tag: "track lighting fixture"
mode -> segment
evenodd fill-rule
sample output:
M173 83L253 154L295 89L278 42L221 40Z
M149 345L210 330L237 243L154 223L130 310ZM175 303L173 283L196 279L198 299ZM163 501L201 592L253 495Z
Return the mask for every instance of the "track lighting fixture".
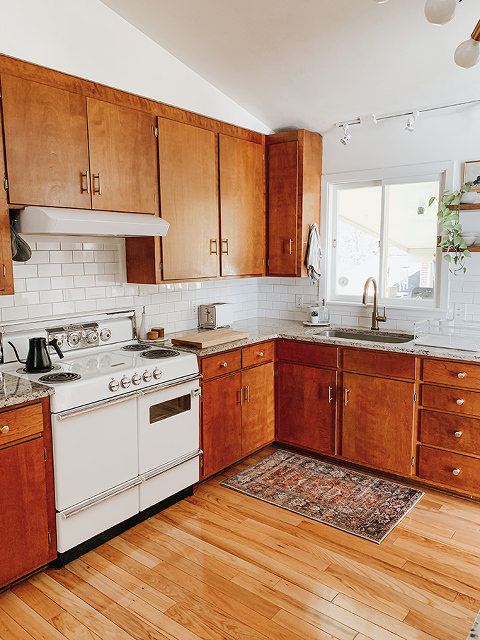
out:
M414 126L417 120L419 115L419 111L414 111L411 116L410 115L407 119L407 123L405 129L405 130L409 132L413 132L414 130Z
M459 45L456 50L454 56L455 63L460 67L466 69L474 66L480 61L480 19L469 39ZM452 20L456 12L458 5L462 0L426 0L425 7L425 15L428 21L435 25L442 25L447 23ZM389 0L372 0L378 4L381 4ZM411 129L407 121L407 131L413 131Z
M341 139L340 142L344 145L346 146L351 138L351 134L347 133L348 131L349 126L348 124L344 124L343 127L344 131L344 135Z

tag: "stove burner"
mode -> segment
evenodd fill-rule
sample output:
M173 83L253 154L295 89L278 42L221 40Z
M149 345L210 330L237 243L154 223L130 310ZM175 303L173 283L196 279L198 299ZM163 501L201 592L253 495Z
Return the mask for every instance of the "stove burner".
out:
M81 378L79 374L67 372L61 372L55 373L45 375L40 377L39 381L43 382L56 383L62 383L77 380Z
M54 371L60 369L60 365L52 365L52 366L42 371L38 371L34 373L46 373L50 371ZM16 373L33 373L31 372L27 372L25 367L16 370Z
M148 349L152 348L148 345L136 344L130 344L132 345L127 345L122 347L122 350L129 351L145 351L143 350Z
M140 354L141 357L149 359L156 359L167 358L181 355L179 351L167 349L152 349L154 350L144 352Z

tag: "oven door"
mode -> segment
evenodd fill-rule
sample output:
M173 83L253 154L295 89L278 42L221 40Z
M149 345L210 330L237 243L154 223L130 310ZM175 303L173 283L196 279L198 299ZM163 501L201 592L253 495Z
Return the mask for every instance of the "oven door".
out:
M137 422L137 401L138 393L125 395L121 398L71 410L52 415L52 423L56 509L62 511L138 477Z

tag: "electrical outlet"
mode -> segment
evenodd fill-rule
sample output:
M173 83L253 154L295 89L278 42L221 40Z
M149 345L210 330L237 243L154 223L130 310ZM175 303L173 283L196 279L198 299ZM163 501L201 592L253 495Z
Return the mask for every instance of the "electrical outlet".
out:
M464 303L455 303L454 308L454 319L458 321L465 321L466 319L466 304Z
M302 308L303 306L303 295L295 295L295 306L298 308Z
M191 301L190 304L190 314L192 318L196 318L198 313L198 303L195 301Z

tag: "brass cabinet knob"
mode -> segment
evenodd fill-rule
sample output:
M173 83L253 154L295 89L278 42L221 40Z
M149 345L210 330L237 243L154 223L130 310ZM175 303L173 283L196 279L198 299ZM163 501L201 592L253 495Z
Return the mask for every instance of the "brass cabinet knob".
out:
M460 473L460 469L458 468L456 468L452 470L453 475L458 476Z
M460 438L462 435L462 431L456 431L454 434L456 438Z
M459 379L461 379L465 378L467 374L464 372L459 372L457 375Z
M258 356L261 357L265 356L264 355L264 353L265 352L262 351L258 352Z
M456 401L457 405L463 405L465 401L463 400L465 399L457 399Z
M228 364L226 361L224 361L220 363L220 366L225 368L226 366L227 368Z
M7 434L9 431L9 426L5 425L0 428L0 432L3 434Z

